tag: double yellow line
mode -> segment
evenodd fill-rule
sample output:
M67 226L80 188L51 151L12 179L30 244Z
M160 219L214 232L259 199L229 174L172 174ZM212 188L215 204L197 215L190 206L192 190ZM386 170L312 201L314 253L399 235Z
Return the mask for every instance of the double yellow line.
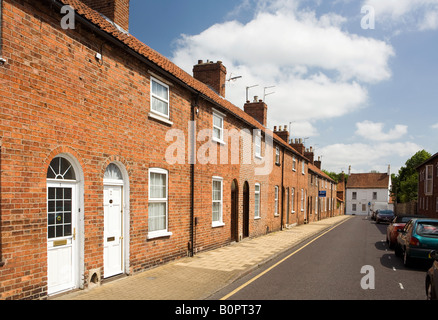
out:
M226 300L228 299L261 277L266 274L291 257L302 250L309 245L314 242L345 222L349 220L350 219L345 219L345 220L334 226L310 241L309 242L292 253L269 268L264 271L247 282L240 286L236 289L220 299L221 300Z

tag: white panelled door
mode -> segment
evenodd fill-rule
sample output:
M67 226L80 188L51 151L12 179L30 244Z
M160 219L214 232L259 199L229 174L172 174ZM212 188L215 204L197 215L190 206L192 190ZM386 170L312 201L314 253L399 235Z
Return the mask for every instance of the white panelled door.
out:
M106 185L104 187L104 277L106 278L120 274L124 272L123 249L123 186L117 185L114 186Z

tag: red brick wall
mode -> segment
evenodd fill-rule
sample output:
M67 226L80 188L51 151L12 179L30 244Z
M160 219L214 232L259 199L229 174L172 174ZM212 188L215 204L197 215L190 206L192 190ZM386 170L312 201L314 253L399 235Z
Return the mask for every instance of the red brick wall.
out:
M46 173L50 161L59 153L69 153L78 161L84 173L84 238L83 259L86 279L90 269L100 268L103 275L103 174L110 159L119 159L129 173L130 185L130 272L136 272L165 261L186 255L190 232L189 187L190 165L168 165L164 158L166 147L165 138L169 126L148 117L150 101L150 75L146 67L119 50L103 45L103 65L94 59L98 44L104 41L79 24L76 30L65 32L59 26L59 17L47 6L32 2L32 7L26 2L4 1L3 15L4 23L3 55L8 62L0 68L1 80L6 84L1 86L0 135L2 146L1 190L2 254L6 265L0 268L0 299L24 299L45 297L47 290L47 254ZM148 170L151 166L169 169L169 230L173 233L172 237L147 240L148 184ZM171 88L172 119L174 126L186 131L190 115L190 94L174 84Z
M103 207L103 175L108 164L116 162L124 167L129 178L129 268L128 273L135 273L156 265L188 255L190 238L190 170L188 146L188 126L191 116L192 94L156 70L150 70L143 64L78 23L75 30L62 30L60 26L61 15L55 12L53 7L34 1L5 0L3 10L3 56L8 62L0 68L0 102L1 180L1 257L5 264L0 267L0 299L38 299L47 297L47 169L52 159L61 154L69 154L77 162L81 172L82 197L81 218L83 225L77 234L83 234L80 263L84 271L81 277L88 279L90 269L99 269L103 275L104 212ZM217 110L224 113L224 130L240 132L249 130L249 144L244 144L245 134L239 138L239 162L232 165L231 158L236 146L230 140L213 144L217 149L217 163L194 164L194 213L197 223L194 229L194 251L198 252L226 245L231 242L231 185L233 180L237 181L239 191L238 214L239 240L243 235L243 187L246 180L249 185L249 236L254 237L278 230L286 220L282 186L295 189L294 212L289 215L289 224L304 222L304 212L300 210L301 188L307 195L308 169L305 163L305 174L301 173L303 159L298 154L296 171L292 171L292 151L281 148L281 166L272 165L272 173L257 175L255 170L265 165L254 163L253 135L252 128L225 110ZM168 228L172 235L167 237L148 239L148 170L155 167L169 170ZM151 74L170 86L170 125L149 117ZM223 178L223 226L212 227L212 176ZM184 162L172 164L166 161L166 149L175 142L165 139L171 129L178 129L184 136ZM204 129L212 129L213 105L201 99L198 104L199 111L196 117L197 133ZM254 219L254 187L257 182L261 184L261 219ZM266 135L262 143L262 157L275 159L275 148L265 150ZM274 215L274 189L279 186L278 216ZM228 149L228 162L224 163L220 153ZM196 144L198 152L206 143L200 139ZM96 61L95 52L102 52L102 61Z

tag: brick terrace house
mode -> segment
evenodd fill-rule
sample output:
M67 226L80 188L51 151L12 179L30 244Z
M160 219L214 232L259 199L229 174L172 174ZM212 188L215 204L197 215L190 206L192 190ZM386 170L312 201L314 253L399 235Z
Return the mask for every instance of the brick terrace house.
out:
M438 153L436 153L426 161L416 168L419 174L418 195L418 214L426 216L433 218L438 218Z
M289 132L280 130L273 132L266 128L267 105L257 98L244 104L243 109L225 100L225 83L226 69L220 61L215 63L198 61L191 76L170 61L129 34L129 0L98 1L92 0L1 0L0 65L0 147L1 210L0 215L0 299L44 299L53 294L80 288L120 274L133 274L166 262L281 229L286 226L313 221L308 213L316 198L315 190L309 187L309 174L318 178L320 188L327 190L331 200L318 204L318 218L339 214L333 210L336 185L315 166L305 153L303 142L289 144ZM74 29L64 29L60 22L66 17L65 4L73 8Z

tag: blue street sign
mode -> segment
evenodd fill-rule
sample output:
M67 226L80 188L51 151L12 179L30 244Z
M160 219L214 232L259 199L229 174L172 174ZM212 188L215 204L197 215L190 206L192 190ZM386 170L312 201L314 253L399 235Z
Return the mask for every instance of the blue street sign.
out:
M319 197L325 198L326 196L326 191L319 191Z

